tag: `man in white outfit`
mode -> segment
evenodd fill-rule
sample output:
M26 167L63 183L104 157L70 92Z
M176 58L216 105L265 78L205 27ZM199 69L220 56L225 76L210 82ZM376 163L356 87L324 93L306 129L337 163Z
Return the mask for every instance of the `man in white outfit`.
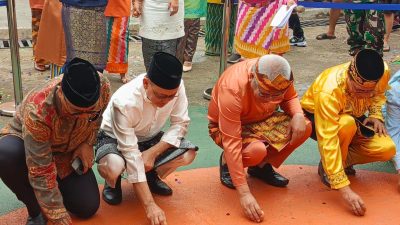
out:
M164 224L165 220L164 212L155 203L150 191L160 195L172 195L172 189L159 178L165 178L178 167L190 164L195 158L197 147L183 138L186 134L190 119L188 115L188 103L182 78L182 65L176 57L167 53L157 52L153 57L147 74L140 75L117 90L112 97L104 113L96 148L96 160L99 173L106 181L102 196L104 201L113 205L118 204L122 201L121 184L121 174L126 171L128 182L133 184L134 191L145 207L147 216L152 224ZM170 125L165 132L161 131L169 118Z

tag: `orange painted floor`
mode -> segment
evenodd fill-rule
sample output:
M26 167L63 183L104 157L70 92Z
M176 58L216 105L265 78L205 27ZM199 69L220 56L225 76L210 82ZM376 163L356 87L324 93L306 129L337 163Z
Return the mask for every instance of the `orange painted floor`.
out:
M329 189L320 183L316 167L291 165L280 167L279 172L291 179L288 188L276 188L262 183L255 179L249 178L249 182L252 192L258 200L266 215L263 224L273 225L277 224L284 225L292 224L301 225L317 225L324 224L341 225L345 224L358 225L400 225L400 195L396 190L397 176L392 174L358 170L356 176L351 178L352 188L361 195L367 205L367 214L363 217L354 217L342 200L338 192ZM221 185L218 178L218 168L205 168L176 172L167 179L168 184L173 188L174 194L170 197L156 197L156 201L165 211L169 225L233 225L254 224L246 219L241 211L239 202L235 192ZM88 220L82 220L74 219L74 224L85 225L138 225L147 224L143 209L134 195L129 183L123 182L124 195L122 204L118 206L109 206L101 200L101 207L95 216ZM20 209L0 217L0 225L13 225L24 224L27 215L25 209Z

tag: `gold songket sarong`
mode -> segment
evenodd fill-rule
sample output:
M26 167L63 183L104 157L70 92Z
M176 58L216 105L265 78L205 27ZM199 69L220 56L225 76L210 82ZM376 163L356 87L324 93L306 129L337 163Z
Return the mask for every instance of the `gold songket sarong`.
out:
M287 130L289 129L291 118L290 116L282 112L276 112L268 118L266 120L250 124L243 126L242 130L243 144L249 144L255 141L264 141L279 152L290 142L290 135L287 135Z

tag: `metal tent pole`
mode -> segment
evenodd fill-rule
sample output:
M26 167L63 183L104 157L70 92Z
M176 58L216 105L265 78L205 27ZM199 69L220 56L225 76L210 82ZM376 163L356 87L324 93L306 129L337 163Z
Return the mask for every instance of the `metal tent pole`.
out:
M229 41L230 24L230 20L232 9L232 0L225 0L224 5L223 17L222 30L221 46L220 59L220 64L219 77L224 72L227 66L227 57Z
M16 21L15 4L15 0L8 0L7 8L8 26L10 43L10 47L12 66L13 79L14 91L14 95L15 103L11 102L8 102L0 105L0 115L11 116L15 113L15 107L21 103L23 99L22 85L21 78L20 58L19 54L18 35L17 25Z
M223 73L227 66L227 57L229 41L230 17L232 17L231 16L233 0L225 0L224 3L223 17L222 26L221 47L220 58L220 62L219 77ZM203 93L203 97L208 100L212 99L211 98L212 88L207 88Z

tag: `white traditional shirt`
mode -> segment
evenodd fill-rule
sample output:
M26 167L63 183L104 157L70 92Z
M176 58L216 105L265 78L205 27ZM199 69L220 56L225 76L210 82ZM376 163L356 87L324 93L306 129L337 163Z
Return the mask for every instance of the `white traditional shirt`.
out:
M400 70L394 75L393 75L389 81L390 89L386 93L387 100L386 109L386 116L385 121L387 130L389 134L393 140L396 146L396 154L393 159L394 165L397 171L400 169Z
M170 0L144 0L143 3L142 13L140 19L139 36L149 39L154 40L167 40L176 39L185 36L184 25L184 0L179 0L179 5L178 12L174 15L170 17L170 11L168 8Z
M186 134L190 119L188 115L188 103L183 82L182 81L177 93L177 97L173 98L170 102L161 108L157 107L151 103L146 94L143 84L144 73L136 78L119 88L112 97L104 113L101 128L108 136L117 139L117 147L124 157L126 162L126 171L128 175L128 180L131 184L146 181L144 165L138 146L138 142L149 140L159 133L169 118L170 124L169 128L165 132L161 140L179 148L181 140Z

